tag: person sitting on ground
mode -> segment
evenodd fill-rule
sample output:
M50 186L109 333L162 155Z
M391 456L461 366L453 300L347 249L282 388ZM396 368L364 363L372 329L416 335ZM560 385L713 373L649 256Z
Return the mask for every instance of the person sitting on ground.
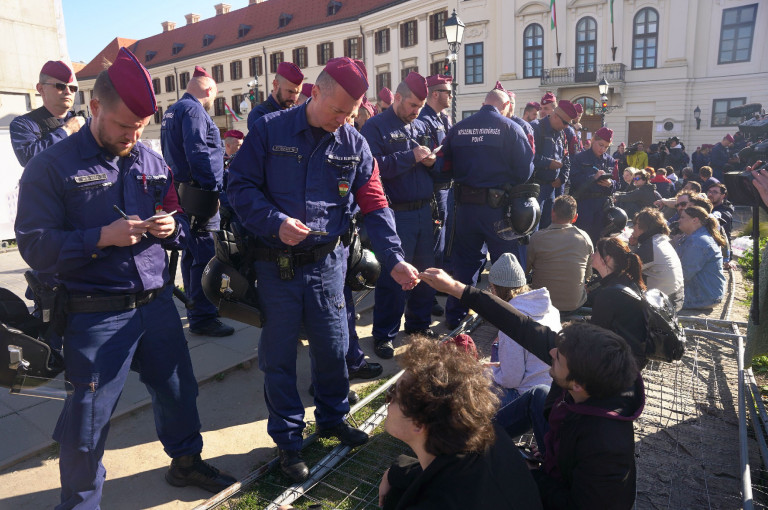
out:
M682 308L684 297L683 273L680 260L669 239L670 230L662 214L657 210L650 208L645 208L634 217L633 224L634 230L628 244L636 246L634 250L640 258L642 263L642 273L647 288L655 288L667 295L677 312Z
M545 509L631 509L634 503L636 488L636 476L633 422L642 412L645 402L643 383L630 348L620 336L610 330L588 323L571 323L556 333L516 310L513 306L491 294L455 281L442 270L431 268L420 274L422 281L459 299L551 367L550 373L559 387L557 399L549 415L550 430L545 437L547 447L542 466L532 470ZM473 504L464 508L500 508Z
M718 221L704 208L692 205L682 211L679 223L680 230L686 235L676 248L682 265L685 289L684 309L711 309L722 300L725 292L725 278L722 271L723 259L721 248L726 245L726 241L720 233Z
M633 177L635 189L625 193L618 192L614 194L615 203L619 207L623 208L629 218L633 217L637 212L643 208L651 205L661 197L656 190L655 185L651 183L648 173L644 170L637 170Z
M388 411L384 428L389 434L410 446L417 458L401 455L383 475L379 488L379 503L385 510L423 508L445 509L496 508L528 510L541 508L537 488L523 459L511 438L490 420L498 408L498 398L491 388L487 374L476 360L450 342L436 346L434 341L417 335L398 359L405 372L387 392Z
M585 283L592 277L590 258L594 250L592 242L588 234L574 225L577 215L577 202L571 195L562 195L555 200L552 210L552 222L549 227L532 234L527 251L527 266L526 271L532 275L531 286L536 289L547 288L554 306L563 314L576 310L586 302L587 294Z
M619 191L625 192L634 189L633 181L634 175L638 168L630 167L629 166L623 169L622 180L619 184Z
M656 191L660 194L662 198L668 198L674 196L674 185L671 180L666 177L666 169L662 168L656 170L655 175L650 182L654 184L656 188Z
M698 180L701 186L701 190L703 193L707 193L708 189L712 186L721 182L712 176L712 168L708 166L702 166L699 171L699 178Z
M498 366L492 366L493 379L497 387L501 389L501 403L495 419L497 423L503 427L512 438L517 437L533 429L539 451L543 453L545 449L543 439L549 427L544 416L544 407L552 380L548 373L549 367L534 355L524 349L504 332L499 332L498 341ZM544 288L533 290L526 284L525 273L515 257L506 252L492 266L489 274L490 292L508 302L523 314L557 332L561 329L560 314L550 301L548 289Z

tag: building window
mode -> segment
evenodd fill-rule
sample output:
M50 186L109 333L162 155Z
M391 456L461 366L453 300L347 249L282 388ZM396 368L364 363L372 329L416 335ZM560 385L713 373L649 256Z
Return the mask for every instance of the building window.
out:
M231 80L238 80L242 78L242 61L238 60L230 63L230 74Z
M632 65L633 69L638 69L655 68L657 60L658 34L658 14L656 10L652 8L642 8L636 15L634 20L633 39L633 56Z
M157 110L154 114L154 123L157 124L161 124L163 115L163 109L161 106L157 106Z
M476 84L483 83L483 42L478 43L473 43L465 45L465 84Z
M402 48L414 46L414 45L418 44L417 25L417 20L413 20L404 23L400 25L400 45Z
M401 70L401 80L403 80L407 77L410 72L413 72L418 73L418 66L409 66L411 67L406 67Z
M180 43L174 43L172 47L172 55L176 55L181 52L181 50L184 48L184 44Z
M159 78L154 78L153 80L152 78L152 83L154 92L156 95L161 93L161 82Z
M157 52L152 50L148 50L145 54L145 61L148 62L152 60L155 56L157 53Z
M531 24L524 30L524 42L523 46L524 58L524 67L523 78L540 77L543 69L543 51L544 47L543 36L543 29L541 25L537 24Z
M577 103L581 104L583 108L583 115L587 116L596 115L597 102L595 99L588 97L581 97L573 101L574 104Z
M391 82L391 72L383 72L385 73L380 73L376 75L376 91L377 95L381 89L386 87L387 88L392 89Z
M301 69L308 67L308 51L307 47L301 47L293 50L293 63L297 65Z
M165 86L166 92L171 92L175 91L175 77L172 75L170 75L165 77Z
M279 28L281 28L285 27L289 24L292 19L292 15L284 13L282 13L279 18Z
M249 58L249 76L254 77L262 74L262 58L263 57L259 56Z
M595 19L591 17L584 17L577 23L576 30L576 60L575 77L577 82L592 81L596 80L596 45L597 25Z
M362 50L361 52L362 44L362 37L355 37L344 40L344 56L354 59L360 59L362 55Z
M238 38L240 38L244 37L248 34L252 27L251 25L240 24L238 30Z
M342 5L340 1L336 0L330 0L327 6L327 16L331 16L336 14L340 10Z
M226 113L225 106L225 98L221 97L217 97L214 101L214 115L217 116L225 115Z
M224 78L223 65L214 65L212 68L211 73L212 77L217 84L223 82Z
M333 42L325 42L317 45L317 57L318 65L325 65L329 60L333 58Z
M450 75L450 65L447 57L446 59L437 61L430 64L430 75L442 74L445 75Z
M279 65L281 63L284 61L284 57L283 52L275 52L270 55L270 73L276 73Z
M78 103L81 105L85 105L85 94L83 90L80 90L78 93Z
M245 96L242 94L236 94L232 96L232 103L231 107L235 113L240 114L241 112L240 105L243 100L244 102Z
M747 5L723 10L720 38L718 64L745 62L750 61L756 14L757 4Z
M215 37L215 35L207 34L205 34L203 38L203 47L206 47L210 45L214 41Z
M432 41L445 39L445 30L444 26L448 15L446 11L448 10L436 13L429 16L429 21L430 39Z
M390 51L390 29L388 28L377 31L374 36L375 42L375 53L380 54L385 53Z
M180 88L181 90L185 90L187 87L190 77L189 72L181 72L179 76Z
M462 120L467 118L473 115L479 111L480 110L465 110L463 111L462 112Z
M743 121L743 117L731 117L727 116L727 111L733 107L742 105L746 103L746 97L739 98L717 99L713 100L712 115L711 127L734 126L738 125Z

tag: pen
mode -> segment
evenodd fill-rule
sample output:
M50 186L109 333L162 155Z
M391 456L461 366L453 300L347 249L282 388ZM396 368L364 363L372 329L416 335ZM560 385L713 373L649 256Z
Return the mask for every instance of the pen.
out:
M323 231L311 230L308 233L308 235L313 235L324 236L328 235L328 232L327 231Z
M114 204L113 209L120 214L123 219L128 220L130 219L126 213L122 210L120 209L118 205ZM146 232L142 233L142 237L147 238L149 238L148 237Z

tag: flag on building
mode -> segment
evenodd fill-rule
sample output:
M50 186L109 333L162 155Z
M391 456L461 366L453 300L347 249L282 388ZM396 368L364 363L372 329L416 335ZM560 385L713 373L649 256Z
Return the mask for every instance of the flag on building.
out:
M555 0L551 0L550 6L551 18L551 29L554 29L553 30L557 27L556 16L556 11Z
M614 0L610 0L610 10L611 20L611 24L614 24Z
M234 121L241 121L243 120L225 101L224 105L226 111L233 117Z

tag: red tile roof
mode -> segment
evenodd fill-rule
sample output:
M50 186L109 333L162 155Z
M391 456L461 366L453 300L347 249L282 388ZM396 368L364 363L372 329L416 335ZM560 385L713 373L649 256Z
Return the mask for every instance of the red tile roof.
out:
M105 57L109 60L114 59L120 46L127 46L150 71L154 67L172 62L213 53L229 48L257 42L357 19L362 16L410 0L338 0L342 5L336 14L328 16L327 11L330 0L268 0L189 24L136 41L129 39L116 38L77 74L79 80L93 78L103 69L102 64ZM279 26L281 14L291 15L291 21L284 27ZM252 27L244 37L238 37L239 28L243 25ZM203 47L203 40L206 35L216 36L208 46ZM175 44L183 44L183 48L175 55L171 52ZM148 52L156 52L150 61L145 60Z

